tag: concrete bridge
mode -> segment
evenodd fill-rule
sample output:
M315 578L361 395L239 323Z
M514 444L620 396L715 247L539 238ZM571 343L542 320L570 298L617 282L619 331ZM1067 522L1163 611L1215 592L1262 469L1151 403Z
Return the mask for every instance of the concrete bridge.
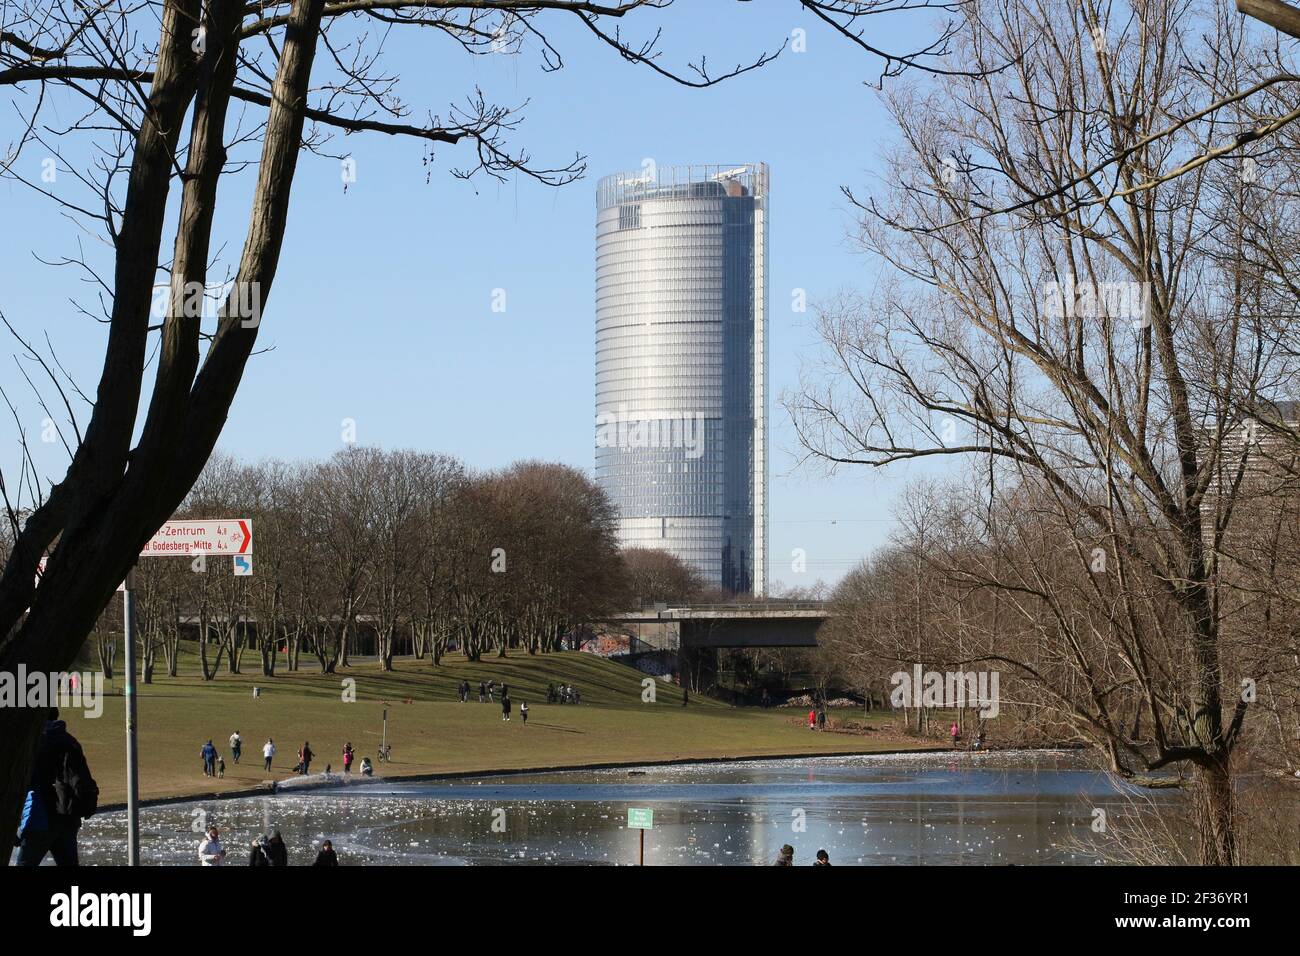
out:
M643 650L666 650L714 648L779 647L815 647L817 631L828 616L827 601L778 602L743 604L700 604L685 606L654 605L618 614L600 621L632 631Z

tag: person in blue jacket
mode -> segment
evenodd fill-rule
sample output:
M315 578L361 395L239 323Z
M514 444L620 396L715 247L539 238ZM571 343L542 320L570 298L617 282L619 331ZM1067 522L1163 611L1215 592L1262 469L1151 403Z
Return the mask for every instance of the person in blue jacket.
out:
M210 739L201 749L201 755L204 765L204 775L210 777L215 775L215 764L217 756L217 750Z
M59 719L57 708L51 708L33 767L32 780L25 801L19 827L19 849L17 861L18 866L38 866L48 852L57 866L78 866L77 834L83 818L92 816L97 808L98 790L78 741L67 731L65 723Z

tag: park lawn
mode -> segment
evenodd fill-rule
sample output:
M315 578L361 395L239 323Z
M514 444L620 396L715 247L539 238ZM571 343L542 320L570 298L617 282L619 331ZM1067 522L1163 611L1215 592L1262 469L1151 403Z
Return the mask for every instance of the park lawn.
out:
M655 681L656 702L642 702L644 674L586 653L566 653L469 662L456 655L435 670L427 661L395 661L393 672L381 672L376 664L360 664L333 675L302 671L266 678L258 674L228 675L207 683L195 677L161 678L139 688L139 781L142 800L203 795L253 788L290 777L298 748L307 739L316 755L312 771L342 770L341 749L350 740L359 758L370 756L379 777L809 753L843 753L923 748L926 743L898 736L883 713L869 734L809 733L801 711L736 708L694 694L684 708L680 688ZM106 806L125 800L123 697L108 696L101 717L92 720L76 710L66 714L70 731L81 741ZM477 703L479 679L508 682L513 704L511 722L502 722L500 704ZM210 738L226 759L225 779L204 778L198 750ZM546 682L570 682L581 690L581 705L546 705ZM393 760L385 765L377 762L385 703ZM271 774L264 773L261 748L269 735L278 748ZM237 728L244 740L242 763L234 765L227 738ZM474 686L469 703L458 703L455 688L463 677ZM356 702L344 702L342 682L354 678ZM525 727L517 715L520 700L529 701L530 719ZM263 688L259 699L252 698L252 686Z

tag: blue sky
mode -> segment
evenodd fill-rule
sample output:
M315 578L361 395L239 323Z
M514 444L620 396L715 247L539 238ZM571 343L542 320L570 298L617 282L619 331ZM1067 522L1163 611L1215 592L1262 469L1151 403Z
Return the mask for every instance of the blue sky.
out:
M806 31L806 52L786 52L767 67L706 90L686 89L626 62L563 17L543 19L567 63L560 73L542 72L532 43L521 54L469 57L432 31L405 28L387 39L388 70L402 76L401 93L418 117L482 88L490 101L529 104L513 140L543 165L563 165L578 151L588 158L587 178L557 190L527 180L460 182L447 171L471 160L467 148L440 147L428 166L420 143L374 135L337 140L331 148L355 156L357 180L344 190L338 161L304 154L299 166L284 253L258 341L267 350L252 359L219 447L247 459L323 457L342 447L341 421L354 418L359 443L442 451L483 469L523 458L556 459L590 470L593 462L594 334L594 187L599 176L653 159L657 164L768 162L772 171L770 230L772 487L769 549L773 579L794 586L835 579L886 538L891 524L889 504L908 475L859 469L831 478L795 464L794 436L778 397L796 385L801 362L816 358L811 313L792 312L792 290L805 289L811 303L848 288L870 289L874 267L847 239L852 220L839 187L869 188L891 132L872 85L880 66L790 3L732 4L691 0L662 16L630 19L624 28L643 36L650 23L665 25L664 60L677 64L704 51L714 72L778 46L798 28ZM22 334L41 342L47 332L65 366L89 393L97 380L105 329L72 308L72 298L92 307L93 291L74 271L37 262L76 254L79 235L102 269L110 261L47 200L5 180L0 191L0 309ZM243 238L251 171L223 185L217 223L230 261ZM9 356L6 348L0 379L35 441L43 416ZM925 21L880 23L879 44L901 50ZM60 477L67 459L58 445L35 442L38 462L49 478ZM6 419L0 428L6 474L15 466L15 425ZM80 107L56 96L45 123L69 122ZM5 100L0 139L6 145L20 133L17 116ZM23 155L27 175L39 176L40 147ZM807 550L808 572L790 571L794 548ZM491 311L493 289L506 290L506 312ZM76 192L66 173L51 188Z

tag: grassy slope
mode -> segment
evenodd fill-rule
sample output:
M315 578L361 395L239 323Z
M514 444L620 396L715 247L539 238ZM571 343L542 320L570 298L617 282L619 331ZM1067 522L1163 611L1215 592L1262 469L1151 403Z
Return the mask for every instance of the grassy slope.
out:
M286 673L269 680L259 675L257 658L245 658L246 675L223 675L211 683L187 675L139 687L140 791L143 799L241 789L287 777L305 738L317 754L312 771L341 770L341 747L350 739L359 756L374 756L380 741L384 701L388 702L392 763L375 767L378 775L405 775L732 756L903 749L920 745L884 730L864 735L808 732L798 711L734 709L707 698L695 697L683 709L680 689L657 682L655 704L641 702L643 674L588 654L568 653L470 662L453 655L435 670L427 661L398 661L390 674L367 663L328 677L317 672ZM106 803L119 803L125 796L123 698L111 696L99 720L69 713L69 728L82 742ZM511 723L501 721L500 705L477 703L477 682L490 679L509 683L514 706ZM227 760L224 780L204 778L198 749L210 737ZM581 689L581 706L545 704L546 682L569 682ZM269 735L279 748L271 775L262 771L261 746ZM244 760L236 767L229 754L228 737L237 728L244 739ZM474 686L470 703L459 704L455 688L463 677ZM342 702L343 679L356 679L356 703ZM530 702L530 721L525 728L517 717L520 700ZM261 699L252 700L252 685L263 687Z

